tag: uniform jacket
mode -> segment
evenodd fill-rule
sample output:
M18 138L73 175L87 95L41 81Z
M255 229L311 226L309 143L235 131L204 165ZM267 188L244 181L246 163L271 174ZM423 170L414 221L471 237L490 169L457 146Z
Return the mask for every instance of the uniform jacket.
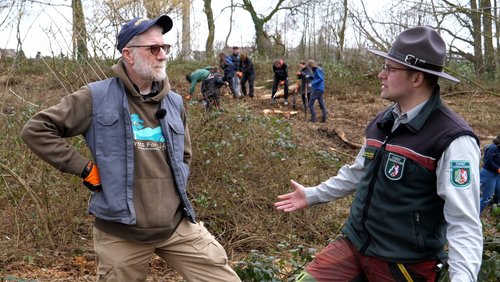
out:
M360 252L366 255L380 257L390 261L408 263L431 259L440 259L446 256L444 249L446 241L446 223L443 213L444 200L437 193L436 164L444 151L453 140L464 135L471 136L478 140L470 127L460 117L443 105L438 95L433 95L424 109L409 123L400 125L395 131L391 133L394 118L390 108L378 115L368 126L366 131L365 166L367 172L360 182L351 208L351 212L343 231ZM457 169L454 182L465 187L470 183L470 170L474 169L469 162L455 163Z

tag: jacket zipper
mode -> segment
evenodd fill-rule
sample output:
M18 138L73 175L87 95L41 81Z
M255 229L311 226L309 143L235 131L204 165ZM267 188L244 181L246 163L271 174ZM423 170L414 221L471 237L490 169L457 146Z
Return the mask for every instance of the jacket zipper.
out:
M362 219L361 220L361 224L366 231L366 225L368 210L371 202L371 198L373 193L374 187L376 181L380 166L382 160L383 152L385 152L386 143L387 143L389 136L390 135L386 135L385 139L378 153L378 158L377 162L375 166L374 173L370 181L366 199L366 203L363 209ZM364 254L371 242L371 237L368 233L368 237L364 243L362 249L361 247L360 253Z

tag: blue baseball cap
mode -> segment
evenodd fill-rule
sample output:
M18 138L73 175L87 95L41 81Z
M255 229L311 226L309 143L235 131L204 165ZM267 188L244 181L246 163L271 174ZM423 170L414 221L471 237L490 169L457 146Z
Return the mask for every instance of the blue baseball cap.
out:
M163 30L162 35L172 29L173 23L172 19L167 15L161 15L153 19L137 17L123 25L119 33L117 40L117 50L121 53L123 49L130 40L135 36L140 34L144 32L150 28L155 24L161 26Z

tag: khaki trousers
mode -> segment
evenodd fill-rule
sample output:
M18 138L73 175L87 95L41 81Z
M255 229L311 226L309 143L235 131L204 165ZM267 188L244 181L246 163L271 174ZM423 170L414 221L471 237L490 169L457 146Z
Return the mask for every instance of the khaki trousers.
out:
M169 266L176 270L187 281L241 281L237 275L228 264L228 259L224 249L204 226L202 222L194 224L184 218L176 230L168 240L152 244L143 244L130 241L121 238L101 231L94 227L94 248L98 258L97 281L145 281L149 270L149 262L154 253L165 260Z

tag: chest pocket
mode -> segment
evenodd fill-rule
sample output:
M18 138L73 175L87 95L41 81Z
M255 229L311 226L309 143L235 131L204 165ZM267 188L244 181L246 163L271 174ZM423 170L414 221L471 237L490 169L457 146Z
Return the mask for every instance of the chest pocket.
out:
M95 117L95 126L96 150L97 148L96 155L102 156L117 155L121 151L125 150L118 145L125 140L124 127L120 121L120 114L110 113L108 114L100 114Z
M183 123L171 121L169 121L168 124L170 128L172 133L171 136L172 140L168 140L167 142L171 143L172 147L174 151L174 156L178 161L182 162L184 158L184 136L185 134L184 127Z

